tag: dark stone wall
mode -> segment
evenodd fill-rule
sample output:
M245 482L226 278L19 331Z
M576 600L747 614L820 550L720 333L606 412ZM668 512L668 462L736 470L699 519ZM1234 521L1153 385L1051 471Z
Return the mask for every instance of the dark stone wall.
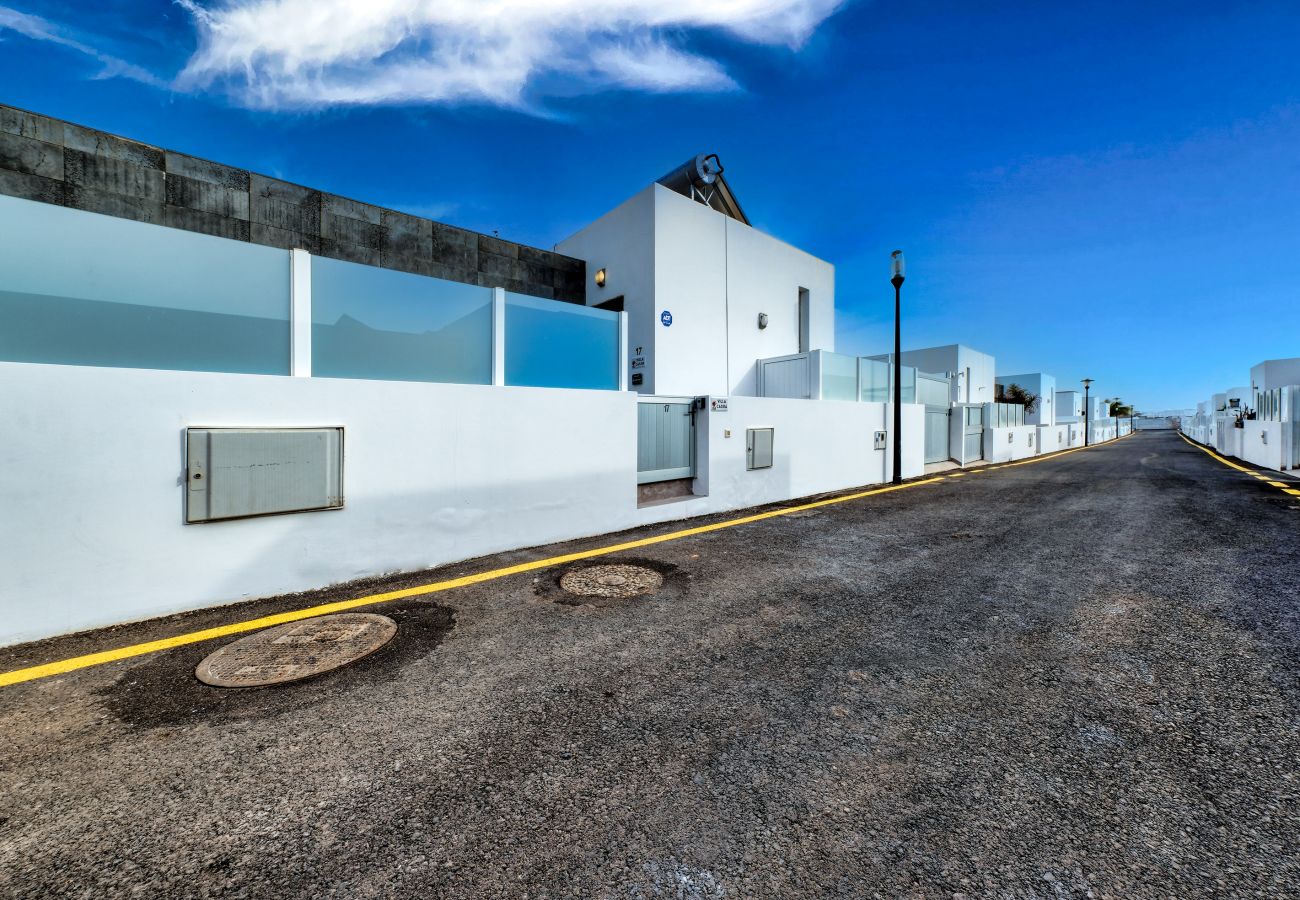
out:
M287 249L302 248L319 255L581 304L585 299L585 262L556 253L521 245L130 140L0 104L0 193L22 198Z

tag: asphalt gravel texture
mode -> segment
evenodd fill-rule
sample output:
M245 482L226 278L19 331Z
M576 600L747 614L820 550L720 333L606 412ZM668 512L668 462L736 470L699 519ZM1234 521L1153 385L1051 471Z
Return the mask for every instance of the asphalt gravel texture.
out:
M219 640L0 689L0 895L7 897L443 898L1298 897L1300 881L1300 500L1221 464L1171 433L1140 433L1115 443L1022 466L999 468L588 561L649 566L664 577L656 592L631 598L573 598L558 585L570 565L368 608L398 621L398 638L358 664L294 685L241 691L203 686L193 669ZM388 587L432 580L424 573L166 619L0 651L0 671ZM479 559L431 574L459 574L611 543L609 537Z

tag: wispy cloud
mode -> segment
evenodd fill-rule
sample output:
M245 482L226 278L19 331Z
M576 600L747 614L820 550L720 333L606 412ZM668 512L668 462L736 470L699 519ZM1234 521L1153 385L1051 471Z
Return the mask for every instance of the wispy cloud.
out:
M220 87L244 105L272 109L384 104L469 102L523 108L533 103L528 94L542 81L565 83L566 91L628 89L651 92L718 91L736 87L721 61L689 49L689 38L706 32L749 45L799 47L844 0L425 0L228 0L204 6L196 0L175 0L195 18L200 45L176 82L183 89Z
M86 56L100 63L101 67L94 77L99 78L123 77L158 87L166 86L164 81L143 68L106 53L82 41L71 31L60 25L42 17L21 12L10 7L0 6L0 32L12 31L34 40L52 43Z

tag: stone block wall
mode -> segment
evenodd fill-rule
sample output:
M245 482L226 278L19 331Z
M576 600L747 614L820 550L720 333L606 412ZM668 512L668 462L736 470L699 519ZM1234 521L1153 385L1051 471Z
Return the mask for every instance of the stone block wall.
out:
M138 142L0 104L0 194L7 195L280 248L302 248L324 256L581 304L585 302L585 262L553 252L525 246Z

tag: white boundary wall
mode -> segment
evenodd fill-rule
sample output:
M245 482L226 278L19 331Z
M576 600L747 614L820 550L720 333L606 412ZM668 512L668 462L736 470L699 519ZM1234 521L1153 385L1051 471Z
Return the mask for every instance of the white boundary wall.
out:
M1069 437L1069 424L1038 426L1038 454L1046 454L1066 449L1070 446Z
M0 645L253 598L316 588L365 576L420 569L490 553L886 481L888 450L873 450L874 431L885 429L889 408L885 404L731 397L727 413L700 413L698 498L637 509L635 393L565 390L0 363L0 417L5 434L0 453ZM207 426L344 426L344 509L190 525L183 524L184 428ZM923 473L923 408L904 405L905 477ZM775 461L771 469L746 471L745 428L774 427Z
M1037 455L1035 433L1039 427L1034 425L987 428L985 433L986 445L985 458L994 463L1013 461Z
M891 429L892 404L843 401L822 401L732 396L727 413L707 412L700 428L701 440L708 442L699 455L711 459L707 472L697 481L696 493L709 495L640 511L658 521L665 510L674 518L757 505L860 485L883 483L892 477L892 442L882 450L873 449L874 431ZM924 406L903 403L903 478L919 477L924 474ZM768 470L746 470L746 428L774 427L774 466Z
M312 588L374 574L413 569L635 524L636 397L627 393L11 364L0 364L0 419L8 427L0 451L0 644L256 597ZM188 426L344 426L344 509L184 526L183 522L183 429Z
M1240 433L1240 458L1254 465L1280 471L1283 467L1284 453L1289 454L1289 443L1284 435L1290 424L1272 421L1246 420L1241 429L1233 429Z

